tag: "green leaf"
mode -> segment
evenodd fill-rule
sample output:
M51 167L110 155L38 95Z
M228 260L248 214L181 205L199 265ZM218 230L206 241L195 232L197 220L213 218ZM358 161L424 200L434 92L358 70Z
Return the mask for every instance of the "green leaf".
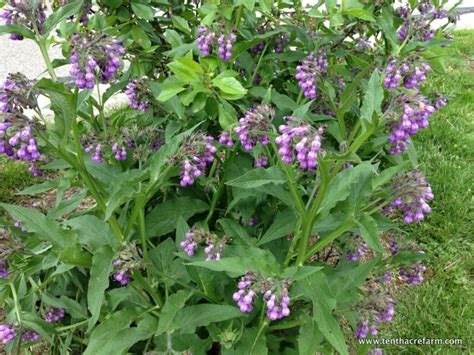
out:
M45 182L27 187L21 191L16 193L16 195L28 195L32 196L43 193L52 189L57 188L59 181L57 180L47 180Z
M319 329L328 341L340 354L344 355L348 354L348 350L344 338L342 331L338 323L333 317L332 312L335 306L335 302L331 295L327 285L327 280L323 273L314 273L302 281L305 295L311 299L313 303L313 317Z
M314 320L307 314L303 314L302 319L302 323L299 328L298 345L298 350L300 355L315 354L318 347L322 340L322 334L318 330L318 328Z
M225 77L218 76L212 80L213 86L218 87L223 93L227 94L232 95L232 99L242 98L247 92L247 88L246 90L242 85L236 78L227 76Z
M318 214L323 214L327 213L340 201L347 199L351 191L352 185L357 183L364 175L371 174L375 171L373 167L369 162L365 162L354 167L342 171L329 183L328 192L323 199Z
M247 232L244 227L240 224L235 222L235 221L230 219L224 218L225 219L220 219L216 222L221 225L225 234L231 238L235 241L240 241L247 245L250 245L250 238Z
M175 326L174 329L179 329L182 334L190 334L194 332L197 327L208 325L215 322L219 322L235 318L240 318L245 316L235 306L208 304L200 304L197 305L186 307L179 310L174 321Z
M112 270L112 263L114 256L114 252L110 246L103 246L95 251L92 259L92 263L90 271L90 276L88 284L87 298L88 308L92 316L90 317L88 331L90 331L96 323L99 318L100 312L105 296L105 291L109 285L109 277Z
M117 240L111 230L109 225L95 216L91 215L84 215L65 221L64 223L77 233L79 242L90 247L93 250L97 249L105 245L113 245L117 244Z
M183 44L181 37L178 32L175 31L171 29L167 29L164 34L164 36L166 40L171 46L173 48L179 47L179 46Z
M282 170L276 167L272 167L267 169L261 168L251 170L247 172L241 176L235 179L229 181L225 184L227 185L245 189L257 188L269 184L282 184L286 183L286 177Z
M368 245L370 247L376 251L382 254L383 249L378 236L377 222L369 215L362 215L357 222L363 239Z
M254 9L256 0L239 0L238 3L244 5L249 11L253 11Z
M60 217L70 213L74 211L81 203L87 194L87 189L85 189L80 192L65 200L63 200L55 207L49 210L48 215L47 213L48 218L54 219L58 219Z
M404 171L408 168L410 164L406 162L395 166L393 166L384 170L378 175L372 179L372 188L373 190L377 189L377 188L385 185L392 180L393 177L397 174Z
M132 10L135 14L137 16L145 20L150 21L154 19L154 12L153 8L148 5L134 2L132 2L131 5Z
M134 25L131 30L130 33L133 40L143 48L148 50L151 46L151 41L148 36L146 32L140 27L136 25Z
M137 195L140 191L140 182L144 180L148 177L148 170L144 170L132 169L134 170L129 170L119 175L114 179L110 183L113 189L106 203L106 210L104 216L104 220L108 220L112 215L116 209L124 203L130 200L132 197Z
M187 220L194 215L206 211L210 206L201 200L195 199L188 197L180 197L175 199L167 201L157 205L146 217L146 230L148 236L161 236L171 232L174 230L178 221L179 217L181 217L185 220Z
M156 333L156 337L166 332L170 332L177 328L173 327L174 320L179 310L183 308L186 302L190 297L192 295L192 291L188 290L181 290L169 296L161 311L158 327Z
M372 74L368 82L363 101L361 109L361 118L363 121L372 122L372 116L374 112L381 114L381 106L383 99L383 89L380 78L379 74L376 69Z
M259 0L259 5L261 9L264 13L271 14L272 9L274 0Z
M59 23L73 15L76 15L82 11L83 4L83 0L78 0L67 3L66 5L60 7L58 11L53 12L46 20L41 33L46 35L56 27Z
M20 221L25 228L31 233L36 233L39 238L49 242L53 245L64 249L74 244L75 242L75 237L72 233L62 229L58 223L35 210L13 205L1 203L0 206L4 208L14 219Z
M0 35L9 34L18 34L23 36L24 38L33 39L35 38L35 34L31 31L25 27L21 25L9 24L11 25L0 25Z
M241 338L235 350L235 355L245 354L254 355L267 355L268 353L267 342L265 332L259 331L260 328L254 327L252 328L245 328Z
M219 118L218 116L219 123L222 129L225 130L236 123L237 121L237 114L233 107L225 101L222 101L222 103L219 103L218 107L219 111Z
M375 21L375 20L371 13L368 11L362 8L352 8L344 11L342 12L346 15L352 16L363 20L371 21Z
M294 232L296 225L296 217L294 211L291 209L287 209L282 211L281 211L276 215L273 223L267 230L257 244L259 246L288 235Z
M189 26L186 20L180 16L174 15L172 17L173 26L177 29L185 33L186 34L191 34L191 31Z
M185 90L185 89L182 84L170 83L171 84L167 84L163 85L162 91L160 93L157 98L158 101L165 102L175 96L179 93Z
M190 59L182 57L183 58L178 58L174 61L168 64L168 66L171 70L176 76L177 78L185 83L192 82L196 82L200 80L200 74L202 73L202 69L199 64Z

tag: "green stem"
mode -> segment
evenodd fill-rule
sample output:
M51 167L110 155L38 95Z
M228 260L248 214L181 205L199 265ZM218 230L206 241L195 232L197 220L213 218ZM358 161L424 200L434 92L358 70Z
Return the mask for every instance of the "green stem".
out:
M239 24L240 24L242 12L243 10L243 4L241 4L238 9L235 21L234 28L237 29L238 29Z
M46 66L49 74L54 81L56 81L57 77L53 67L49 56L44 38L43 38L39 35L38 35L36 40L39 47Z
M12 283L9 284L11 290L14 301L15 311L16 317L19 324L21 325L22 323L20 312L20 306L17 295L16 290Z
M326 162L320 161L319 167L321 179L319 190L317 194L316 198L310 210L309 215L305 224L303 227L303 231L297 258L296 261L296 265L302 265L306 259L306 253L308 246L310 236L311 237L313 226L320 208L323 200L326 194L327 189L329 181L329 177Z
M253 85L255 78L257 74L259 68L260 68L263 58L270 43L269 41L265 46L260 56L254 71L253 74L251 78L250 85Z
M99 115L101 119L105 135L106 137L107 135L107 124L104 112L104 108L103 104L102 97L100 90L100 83L97 83L97 85L98 105Z
M261 335L265 328L268 326L269 322L264 316L265 308L266 307L262 307L262 316L260 320L260 324L259 329L256 336L249 353L251 355L255 355L254 350Z
M139 215L139 230L140 238L142 246L143 254L145 259L148 260L147 257L148 257L147 246L146 230L145 223L145 207L141 200L140 202Z
M81 321L70 325L56 328L56 329L58 332L62 332L67 330L76 328L88 323L89 321L89 319L88 319Z

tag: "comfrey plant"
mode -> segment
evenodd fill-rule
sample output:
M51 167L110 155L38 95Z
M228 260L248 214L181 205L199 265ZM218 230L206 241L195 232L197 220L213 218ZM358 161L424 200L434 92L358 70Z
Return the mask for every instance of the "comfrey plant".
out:
M403 241L392 236L399 223L418 223L428 218L435 192L416 165L416 148L411 140L448 101L423 95L423 86L434 72L441 72L449 41L445 36L454 17L436 1L341 1L321 1L307 8L298 1L259 0L208 2L187 1L126 2L67 0L52 8L40 1L10 1L3 6L1 34L36 42L45 61L45 76L32 80L17 72L8 75L0 90L0 154L29 166L33 175L48 170L47 179L20 192L49 204L45 210L2 203L0 254L0 296L4 310L0 330L0 341L7 352L79 353L90 354L127 353L246 354L381 353L384 349L352 348L357 342L344 337L378 337L396 314L396 297L389 292L396 284L418 285L425 278L424 253L405 247ZM126 108L105 109L106 102L124 92ZM51 61L47 48L60 43L64 58ZM58 79L56 67L66 65L70 75ZM431 26L433 19L442 20L439 28Z

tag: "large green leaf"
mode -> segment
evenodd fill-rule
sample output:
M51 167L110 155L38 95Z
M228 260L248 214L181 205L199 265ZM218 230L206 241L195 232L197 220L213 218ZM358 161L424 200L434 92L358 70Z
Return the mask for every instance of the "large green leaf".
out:
M112 270L112 263L114 256L114 252L110 246L103 246L95 251L92 260L92 265L90 271L90 276L88 285L87 298L88 308L91 314L88 331L90 331L96 323L99 318L100 312L105 296L105 291L109 285L109 277Z
M0 35L7 34L19 34L26 38L30 39L34 39L35 37L34 33L23 26L21 25L9 24L11 25L0 25Z
M381 114L381 106L383 98L383 90L379 74L376 69L372 74L368 82L362 105L361 110L361 119L368 122L372 121L373 112Z
M376 251L382 253L383 249L378 236L377 222L369 215L362 215L357 222L363 239L368 245L370 247Z
M276 215L273 223L267 230L260 240L258 241L257 245L261 245L283 237L293 233L296 226L296 215L292 209L287 209L280 212Z
M185 221L197 213L206 211L209 207L207 203L197 199L193 199L189 197L181 197L167 201L157 205L146 217L146 230L148 236L159 236L164 235L174 230L178 221L179 217L182 217Z
M272 167L267 169L261 168L251 170L239 177L230 181L226 182L226 185L232 186L245 189L257 188L263 186L267 184L282 184L286 183L286 177L281 169L276 167Z
M61 228L60 224L51 219L48 218L44 215L36 210L2 203L0 206L7 210L14 219L21 222L28 232L36 234L40 239L50 242L53 245L64 249L74 244L76 239L74 234Z
M335 300L331 294L327 284L327 280L325 276L322 272L314 273L304 279L300 287L306 296L312 300L314 309L313 310L313 318L316 323L318 328L331 345L341 354L344 355L348 354L348 351L341 328L335 318L333 317L332 312L336 304Z
M65 20L74 15L80 13L83 6L83 0L76 0L71 2L70 2L65 5L60 7L59 10L53 12L46 20L43 27L42 33L47 35L51 31L61 22Z
M165 332L170 332L175 329L173 323L176 316L179 310L183 308L186 302L192 294L192 292L188 290L180 290L174 294L169 296L161 312L157 331L156 332L156 336L158 336Z
M106 245L114 245L118 242L107 223L95 216L91 215L84 215L65 221L64 223L76 232L78 237L79 242L88 246L94 250Z
M148 5L135 2L132 2L131 5L132 10L135 14L137 16L142 19L150 21L153 20L154 16L154 11L152 7Z
M245 317L236 306L209 304L200 304L197 305L186 307L179 310L173 323L174 325L173 329L179 329L182 334L190 334L194 332L197 327L208 325L215 322L219 322L235 318Z

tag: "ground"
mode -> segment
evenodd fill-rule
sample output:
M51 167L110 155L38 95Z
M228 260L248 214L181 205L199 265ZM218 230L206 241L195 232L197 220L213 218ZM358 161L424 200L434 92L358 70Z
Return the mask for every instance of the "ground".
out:
M427 262L428 270L425 283L408 289L399 299L393 324L379 336L386 338L462 338L464 343L462 347L433 346L393 346L383 348L387 353L400 354L451 354L470 353L470 343L473 328L471 322L474 316L472 277L474 269L472 254L472 236L474 232L473 216L474 161L474 31L456 31L451 55L447 63L447 74L443 76L433 74L424 90L427 93L443 93L449 98L449 105L433 116L429 128L419 133L415 138L421 169L426 175L434 191L435 199L432 203L433 211L425 222L406 229L407 234L417 240L423 247L429 258ZM24 166L0 158L0 202L11 202L15 197L15 192L32 183L32 179Z

